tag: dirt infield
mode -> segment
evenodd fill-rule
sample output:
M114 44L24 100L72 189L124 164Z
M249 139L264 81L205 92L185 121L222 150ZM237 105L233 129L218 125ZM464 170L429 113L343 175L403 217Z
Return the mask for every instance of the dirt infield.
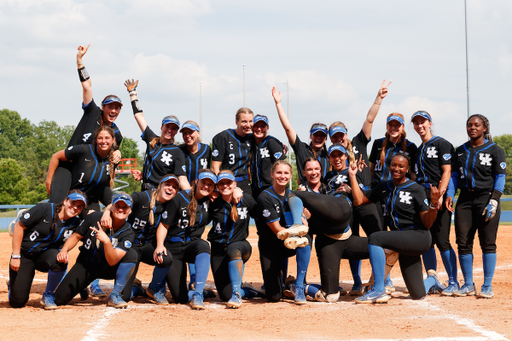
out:
M21 309L11 309L8 303L5 280L8 276L8 262L11 250L11 239L7 233L0 233L0 312L1 340L108 340L188 340L192 338L204 340L371 340L506 340L512 339L512 236L512 226L501 226L498 235L498 261L493 285L495 298L488 300L473 297L457 298L430 295L425 300L413 301L403 292L404 286L398 266L391 273L397 290L390 301L383 305L356 305L351 297L343 295L336 304L310 302L303 306L295 306L291 300L268 304L264 299L246 300L239 310L228 309L218 298L205 300L207 309L203 311L193 311L186 305L157 306L147 298L137 298L124 310L106 308L106 299L90 298L85 302L76 297L70 304L55 311L44 311L39 301L45 287L46 274L37 273L28 305ZM260 287L262 283L255 231L251 230L250 240L253 246L253 255L246 267L244 280ZM475 251L475 283L479 289L483 279L481 253L477 244ZM348 261L342 261L341 286L348 290L352 287ZM319 276L316 255L313 251L308 278L308 282L319 283ZM145 284L149 282L152 270L147 265L142 265L138 276ZM363 261L362 278L369 278L370 270L368 261ZM442 280L447 279L438 254L440 275ZM102 280L101 285L109 292L112 286L112 282ZM295 263L290 261L290 273L295 274ZM213 284L211 274L208 283Z

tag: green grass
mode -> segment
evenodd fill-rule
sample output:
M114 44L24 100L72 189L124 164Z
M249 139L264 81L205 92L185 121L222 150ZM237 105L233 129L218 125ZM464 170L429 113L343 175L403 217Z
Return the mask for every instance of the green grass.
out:
M0 211L0 218L12 217L16 217L17 211L18 210L15 209L11 210L5 210Z

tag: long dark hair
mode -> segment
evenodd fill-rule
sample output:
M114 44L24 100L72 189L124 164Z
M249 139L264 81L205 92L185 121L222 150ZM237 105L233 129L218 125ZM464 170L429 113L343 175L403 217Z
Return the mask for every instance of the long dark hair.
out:
M87 201L87 197L85 193L77 189L72 189L74 190L69 191L65 199L61 202L55 206L54 215L53 213L53 218L51 226L51 230L54 231L57 224L57 223L60 219L58 215L61 211L65 201L68 200L67 197L69 194L73 193L77 193L84 196L86 199Z
M114 151L118 149L117 143L115 138L115 134L112 128L108 126L104 125L101 126L95 130L94 135L93 144L95 151L97 147L97 142L96 140L98 135L103 131L107 131L112 138L112 145L109 152L108 157L109 160L110 184L109 184L111 188L114 188L115 170L115 164L113 160L114 156L113 157Z

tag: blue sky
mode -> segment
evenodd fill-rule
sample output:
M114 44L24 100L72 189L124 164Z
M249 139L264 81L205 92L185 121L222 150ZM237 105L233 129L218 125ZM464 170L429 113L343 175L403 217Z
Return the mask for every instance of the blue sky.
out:
M396 110L408 118L417 110L428 110L434 118L434 132L459 145L465 141L466 97L466 75L464 21L464 1L371 0L367 1L266 1L249 2L225 0L172 1L168 0L126 1L50 0L0 0L0 26L3 33L0 37L0 107L18 111L20 115L36 123L43 119L54 120L63 125L77 124L81 116L81 88L76 70L75 56L78 45L92 43L83 61L92 77L94 98L98 101L110 93L119 95L125 104L117 123L124 135L139 141L140 132L133 118L128 95L123 84L126 78L140 79L139 98L150 126L158 132L163 116L174 114L183 122L190 118L199 122L199 83L202 83L203 140L209 142L216 133L234 125L234 114L243 104L243 65L246 64L246 105L256 113L268 115L271 125L270 133L284 141L285 136L279 123L271 94L272 85L285 92L289 80L291 121L299 136L306 141L310 125L315 122L330 123L337 120L345 121L351 137L357 133L383 79L393 81L373 129L373 138L383 137L386 115ZM509 103L512 92L512 2L508 0L467 0L471 112L484 114L490 119L493 136L511 132L512 110ZM408 123L406 129L409 138L419 144L420 139ZM286 92L282 102L286 109Z

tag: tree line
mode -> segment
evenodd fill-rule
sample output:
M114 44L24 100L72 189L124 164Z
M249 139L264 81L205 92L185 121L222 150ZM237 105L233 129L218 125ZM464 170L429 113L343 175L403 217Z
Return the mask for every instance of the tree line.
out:
M48 198L45 187L45 180L51 156L56 152L65 148L75 128L73 125L61 126L54 121L42 121L36 125L32 123L27 119L21 117L18 112L4 109L0 113L0 204L33 204ZM504 150L507 160L507 170L504 194L508 195L512 194L512 143L512 134L506 134L494 137L494 141ZM135 140L125 137L120 147L123 158L137 158L140 170L142 166L142 157ZM128 176L123 179L131 185L123 191L130 193L140 190L140 184L134 181L133 177ZM293 188L296 188L297 173L294 166Z

